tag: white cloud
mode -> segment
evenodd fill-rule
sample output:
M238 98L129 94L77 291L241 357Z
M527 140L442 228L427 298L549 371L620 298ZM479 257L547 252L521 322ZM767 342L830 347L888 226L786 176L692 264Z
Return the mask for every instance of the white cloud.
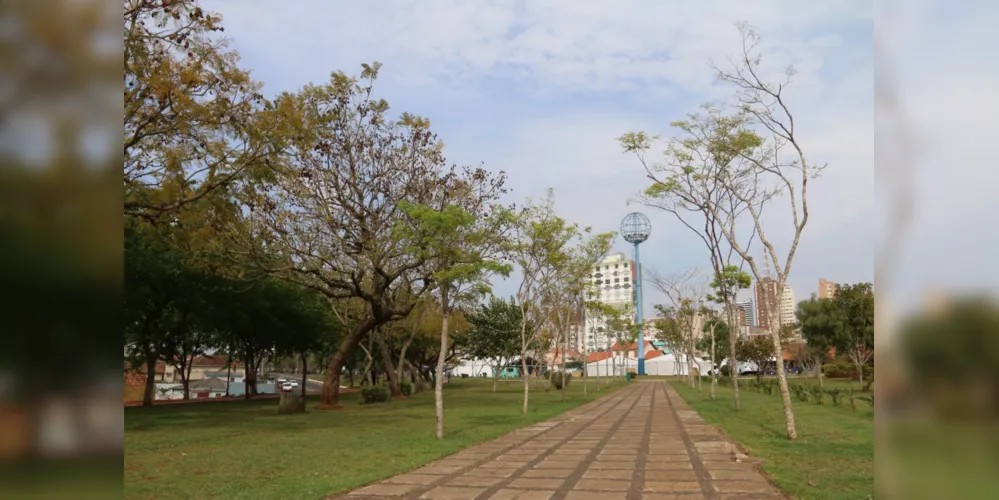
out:
M353 70L362 62L383 61L386 98L397 108L428 114L443 135L451 159L463 164L485 161L488 166L508 171L518 200L527 195L539 196L545 187L555 186L560 213L597 230L616 230L621 216L634 209L623 203L645 184L640 167L632 157L622 155L615 139L624 132L638 130L669 134L668 123L729 92L715 82L707 61L723 62L740 48L734 22L745 19L762 34L768 75L794 63L799 72L788 96L797 113L802 139L813 161L831 165L824 178L812 183L812 220L805 234L792 284L800 298L807 298L819 277L869 279L872 230L853 226L873 211L873 64L868 44L873 14L872 2L718 1L714 2L610 1L465 1L276 2L272 1L207 2L208 7L223 13L228 34L257 77L282 90L324 78L333 69ZM671 218L642 209L653 218L656 236L646 245L649 267L689 266L704 261L699 241ZM850 232L857 238L852 254L835 249ZM786 248L788 231L771 230L772 237Z

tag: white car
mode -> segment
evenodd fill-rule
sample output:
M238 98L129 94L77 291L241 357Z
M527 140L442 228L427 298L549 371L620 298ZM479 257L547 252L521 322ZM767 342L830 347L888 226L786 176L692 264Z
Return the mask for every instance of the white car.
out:
M294 388L294 384L293 386L291 382L286 382L281 385L281 391L284 392L291 392Z
M287 379L283 377L280 377L276 379L278 383L283 383L287 382Z
M287 383L291 384L292 387L299 387L299 385L300 385L298 381L290 381Z

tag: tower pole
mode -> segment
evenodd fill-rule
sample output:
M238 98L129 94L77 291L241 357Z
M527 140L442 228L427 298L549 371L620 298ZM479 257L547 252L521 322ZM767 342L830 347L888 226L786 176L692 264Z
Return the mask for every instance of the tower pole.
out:
M634 245L635 249L635 255L636 277L635 281L636 295L636 322L638 326L638 341L637 346L638 375L645 375L644 344L643 308L642 289L642 269L640 261L639 245L641 241L635 241Z

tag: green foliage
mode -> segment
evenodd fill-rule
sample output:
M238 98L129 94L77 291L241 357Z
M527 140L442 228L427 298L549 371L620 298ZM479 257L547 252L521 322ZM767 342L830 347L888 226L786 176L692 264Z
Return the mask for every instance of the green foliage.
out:
M413 384L408 380L403 380L400 385L401 393L405 396L410 396L413 391Z
M864 364L873 356L874 342L874 296L871 283L860 283L853 285L840 285L833 299L818 299L813 297L809 300L800 302L797 307L796 316L804 337L816 357L824 357L824 351L830 347L835 347L838 353L849 355L856 362ZM856 374L856 369L851 370Z
M367 385L361 388L362 399L364 404L371 404L388 402L391 397L390 391L388 387L382 384L376 384L374 385Z
M731 370L731 365L723 365L719 370L719 372L722 376L727 378L731 376L732 368Z
M697 342L696 347L699 351L710 352L711 348L711 333L713 328L714 333L715 351L714 356L715 362L719 364L730 357L730 348L729 344L730 338L728 324L717 314L712 311L710 315L704 323L702 330L704 334Z
M856 366L851 363L828 363L822 365L822 370L824 375L829 378L848 378L854 380L859 380L857 373ZM865 380L869 379L873 374L874 370L872 366L868 365L863 365L863 371Z
M816 386L810 387L810 393L812 398L816 404L820 405L824 405L825 400L826 392L823 388Z
M824 391L829 395L834 406L839 406L842 398L846 393L843 389L837 388L831 388Z
M496 297L490 297L488 301L468 310L465 315L469 328L465 344L465 354L473 359L506 359L514 357L520 352L521 342L521 326L522 312L521 308L512 297L507 301ZM528 327L533 331L533 325Z
M720 273L716 273L709 285L716 292L708 298L716 303L725 304L732 304L735 300L738 290L747 289L751 286L752 280L751 276L747 273L743 272L738 266L732 265L725 265Z

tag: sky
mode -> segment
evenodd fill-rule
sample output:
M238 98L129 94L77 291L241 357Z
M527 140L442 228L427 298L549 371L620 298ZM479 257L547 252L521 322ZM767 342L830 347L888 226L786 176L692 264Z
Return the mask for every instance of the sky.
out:
M770 73L792 64L798 72L785 94L797 120L800 140L812 163L828 165L822 176L809 184L810 219L802 235L788 279L799 301L817 292L819 278L848 283L873 280L875 258L886 224L875 191L874 7L872 2L709 1L695 2L626 1L374 0L366 2L314 1L280 2L246 0L238 2L207 1L204 6L223 15L226 36L268 95L327 80L331 71L359 72L361 63L378 61L384 64L375 91L399 113L406 111L426 116L445 144L449 163L483 165L509 174L510 202L539 197L553 187L559 215L597 231L616 231L627 212L640 211L652 219L652 237L641 247L645 270L669 274L692 268L709 269L708 253L698 238L667 213L627 202L648 184L638 160L622 151L616 139L628 131L644 131L671 137L670 123L696 111L701 103L729 98L732 89L716 81L708 62L723 64L741 48L735 22L746 21L762 35L763 68ZM980 152L961 150L987 133L983 127L971 131L970 137L949 137L949 144L931 144L932 126L956 126L960 114L948 110L933 92L958 86L945 72L927 70L921 61L931 57L956 69L976 69L954 52L991 31L972 17L944 46L927 43L921 34L947 23L947 13L927 2L914 1L892 12L880 2L878 15L907 17L905 27L895 30L890 48L896 80L905 82L907 110L921 159L910 167L920 195L946 181L955 192L952 200L914 222L897 265L922 265L946 253L940 232L974 234L972 227L999 217L985 212L980 220L960 219L962 205L983 202L996 174L987 168L968 186L959 178L940 179L941 168L916 168L917 164L946 164L943 154L981 162ZM970 242L965 247L965 261L898 275L897 287L910 295L927 286L962 286L984 280L973 259L987 257ZM790 208L785 197L767 207L766 229L783 263L791 242ZM999 104L989 87L969 80L955 90L987 107ZM645 311L664 297L646 286ZM515 279L496 284L496 294L514 293ZM627 243L619 239L614 250L632 252Z

